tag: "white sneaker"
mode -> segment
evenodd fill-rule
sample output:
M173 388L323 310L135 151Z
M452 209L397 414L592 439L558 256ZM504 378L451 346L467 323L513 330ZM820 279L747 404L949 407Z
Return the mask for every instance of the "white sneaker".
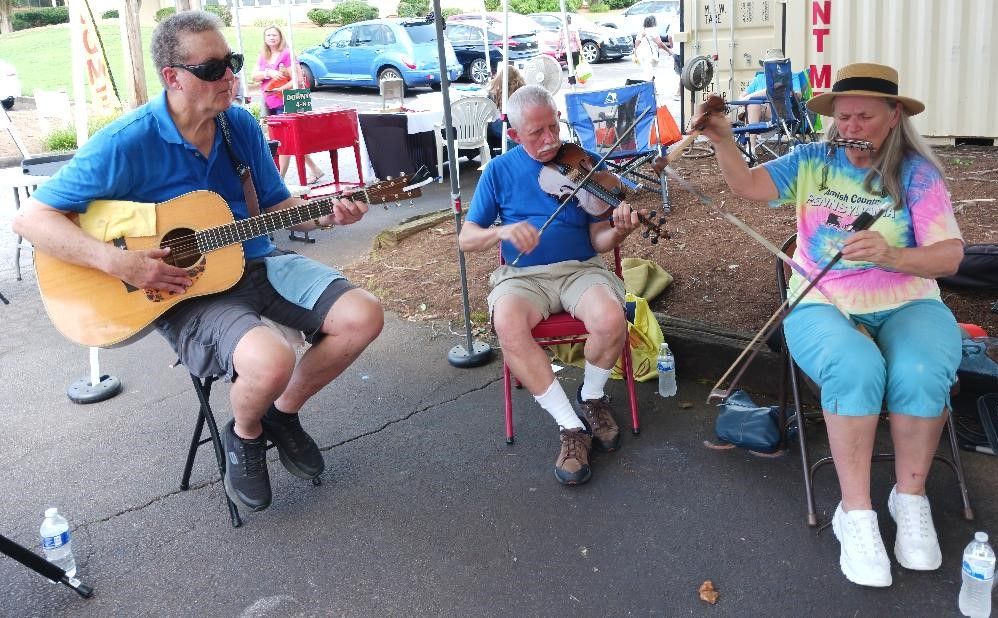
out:
M848 580L859 585L875 587L886 587L892 585L892 578L889 559L880 534L876 512L871 510L855 510L848 512L843 511L840 501L832 520L833 531L841 546L840 557L840 568Z
M941 566L941 552L931 514L929 500L924 496L898 493L895 486L891 491L888 501L890 514L897 524L897 536L894 550L895 556L902 567L913 570L935 570Z

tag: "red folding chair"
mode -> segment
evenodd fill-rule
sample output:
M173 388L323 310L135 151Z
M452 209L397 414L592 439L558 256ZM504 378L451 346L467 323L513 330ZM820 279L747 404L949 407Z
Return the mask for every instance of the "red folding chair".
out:
M532 336L543 347L564 344L583 343L588 333L583 322L573 317L570 313L561 312L552 315L538 323L531 331ZM623 372L625 376L630 404L632 431L634 435L640 434L640 428L629 337L625 337L625 342L621 353ZM517 388L522 388L521 383L512 374L504 358L503 362L506 438L506 443L512 444L515 438L512 413L512 388L514 380ZM614 248L615 273L623 280L620 252L619 248ZM500 250L499 263L504 264Z

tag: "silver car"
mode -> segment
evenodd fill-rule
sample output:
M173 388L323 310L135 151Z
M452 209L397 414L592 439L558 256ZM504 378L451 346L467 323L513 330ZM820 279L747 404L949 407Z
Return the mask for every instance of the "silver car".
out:
M678 31L680 0L643 0L628 8L621 14L613 16L608 16L595 20L598 24L619 29L631 36L633 40L643 29L644 20L649 16L654 16L656 20L656 25L663 40L669 33Z

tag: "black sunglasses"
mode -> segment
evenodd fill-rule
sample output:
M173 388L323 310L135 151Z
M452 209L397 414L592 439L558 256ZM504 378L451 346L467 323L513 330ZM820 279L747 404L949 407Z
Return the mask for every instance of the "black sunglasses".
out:
M223 77L227 68L231 68L233 74L239 73L244 64L244 54L230 53L220 59L215 59L199 64L192 65L184 64L178 64L168 65L172 68L180 68L189 72L199 79L205 81L217 81Z

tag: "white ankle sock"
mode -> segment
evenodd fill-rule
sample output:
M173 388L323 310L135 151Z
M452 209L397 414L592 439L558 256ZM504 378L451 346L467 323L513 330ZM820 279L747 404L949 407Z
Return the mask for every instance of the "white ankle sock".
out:
M581 393L582 401L598 399L604 396L604 388L611 374L611 369L604 369L594 365L587 361L584 368L585 375Z
M581 419L577 416L562 387L556 379L552 383L541 396L535 396L535 400L551 415L561 428L567 429L580 428L584 427Z

